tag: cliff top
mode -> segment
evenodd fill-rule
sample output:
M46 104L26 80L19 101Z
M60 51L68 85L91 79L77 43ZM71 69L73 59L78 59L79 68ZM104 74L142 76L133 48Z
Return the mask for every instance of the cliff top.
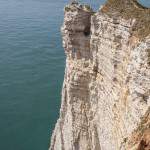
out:
M131 33L134 33L132 34L140 39L142 39L150 34L150 8L147 8L138 3L137 0L108 0L104 6L102 7L101 12L102 12L110 16L111 17L120 17L128 20L129 19L135 19L135 23L132 29L131 28ZM94 13L94 12L90 6L88 5L82 5L77 2L72 2L72 3L66 6L65 8L65 12L69 12L69 11L73 12L80 11L78 10L82 11Z
M88 5L82 5L77 2L73 2L65 7L65 11L73 11L71 12L78 10L83 10L89 12L93 12L92 8Z
M138 3L137 0L108 0L104 6L101 10L104 13L108 14L110 16L119 16L126 19L136 19L136 22L133 29L133 34L137 36L137 37L141 39L149 35L150 31L150 9L143 6Z

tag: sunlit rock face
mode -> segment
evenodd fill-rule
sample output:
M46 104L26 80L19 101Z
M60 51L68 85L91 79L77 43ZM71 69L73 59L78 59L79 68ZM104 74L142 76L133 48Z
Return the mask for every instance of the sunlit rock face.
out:
M65 11L64 22L62 28L63 45L66 53L66 64L65 75L62 92L62 101L59 118L52 136L50 150L146 150L150 149L150 66L150 51L149 20L146 16L150 15L149 9L144 8L138 4L135 0L109 0L99 11L95 13L87 6L76 4L71 4L65 7ZM133 14L129 16L130 12ZM128 7L127 11L124 10Z

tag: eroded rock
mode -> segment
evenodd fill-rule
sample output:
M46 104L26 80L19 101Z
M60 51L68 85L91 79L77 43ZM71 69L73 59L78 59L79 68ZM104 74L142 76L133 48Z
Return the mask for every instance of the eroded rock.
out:
M55 129L52 136L50 150L148 150L150 139L149 133L150 125L149 123L150 119L148 114L150 113L150 63L150 32L149 28L150 18L146 18L150 15L149 9L141 7L135 0L109 0L98 12L94 13L91 8L77 3L71 4L65 7L65 11L64 22L62 28L63 45L66 53L66 66L65 75L62 92L62 102L60 112L60 117L57 122ZM128 15L133 12L136 14ZM145 29L143 31L143 24Z

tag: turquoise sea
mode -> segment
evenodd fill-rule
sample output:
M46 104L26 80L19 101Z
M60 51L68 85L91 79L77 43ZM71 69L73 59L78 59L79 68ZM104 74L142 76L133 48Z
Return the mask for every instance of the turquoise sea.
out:
M63 8L68 2L68 0L0 0L0 150L47 150L49 146L51 134L59 114L61 91L64 73L65 61L65 57L62 44L60 32L60 27L63 21ZM106 0L83 0L83 2L91 4L96 10ZM146 6L150 5L150 1L148 0L143 1Z

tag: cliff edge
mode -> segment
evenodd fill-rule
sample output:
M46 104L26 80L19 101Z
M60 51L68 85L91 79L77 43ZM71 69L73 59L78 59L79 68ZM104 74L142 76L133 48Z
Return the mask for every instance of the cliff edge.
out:
M108 0L106 4L100 8L99 12L93 12L89 6L76 3L69 4L65 8L64 22L62 28L63 46L65 50L66 58L66 65L65 74L62 92L62 102L60 112L60 116L55 127L51 140L50 150L150 150L150 9L142 7L136 0Z

